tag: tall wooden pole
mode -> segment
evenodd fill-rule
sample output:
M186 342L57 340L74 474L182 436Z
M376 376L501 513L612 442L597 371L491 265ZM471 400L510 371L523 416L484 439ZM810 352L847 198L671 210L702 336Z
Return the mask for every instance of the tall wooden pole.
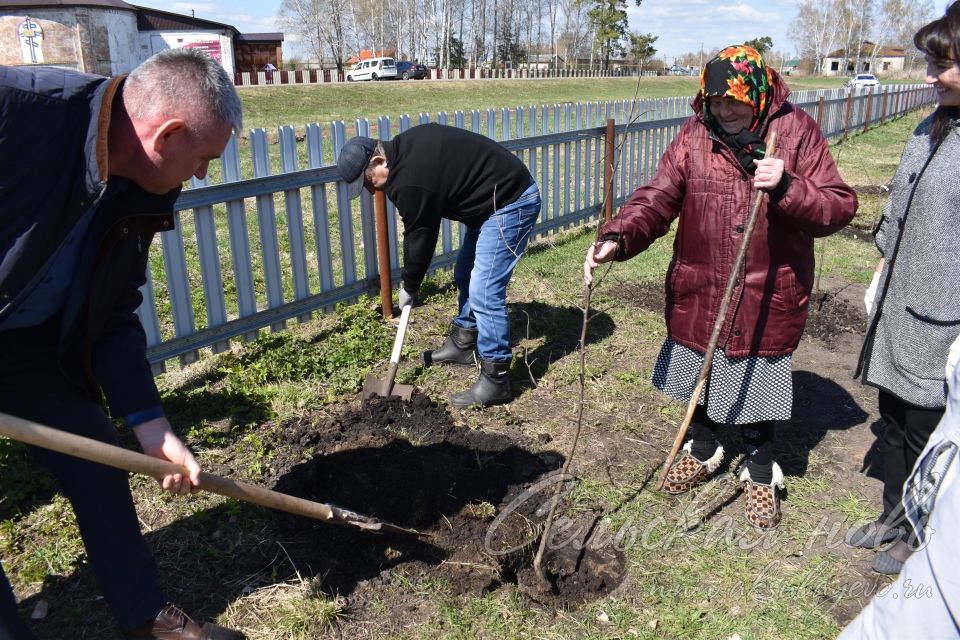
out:
M386 210L386 199L384 191L378 190L374 192L375 223L377 239L377 247L380 278L380 291L382 314L385 319L393 318L392 289L392 282L390 261L389 238Z

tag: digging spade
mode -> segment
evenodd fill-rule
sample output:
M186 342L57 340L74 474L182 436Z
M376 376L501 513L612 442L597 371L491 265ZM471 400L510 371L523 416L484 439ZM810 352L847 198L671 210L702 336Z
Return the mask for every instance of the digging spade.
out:
M362 391L362 397L364 401L372 397L379 397L389 398L393 395L400 397L403 401L411 401L413 386L394 383L397 371L399 359L412 306L408 304L402 309L400 321L389 364L388 373L385 379L378 378L371 373L367 374Z
M140 453L0 413L0 435L28 444L116 468L157 478L176 473L186 476L190 473L182 466ZM402 527L331 505L311 501L201 471L199 488L206 491L294 514L309 517L328 523L348 526L371 532L388 532L427 538L431 535Z

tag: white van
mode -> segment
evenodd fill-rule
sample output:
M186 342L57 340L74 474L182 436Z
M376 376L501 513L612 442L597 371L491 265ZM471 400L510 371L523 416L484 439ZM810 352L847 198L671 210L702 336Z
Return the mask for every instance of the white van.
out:
M354 65L347 73L346 77L347 81L394 79L397 77L397 72L394 58L388 57L374 58L361 61Z

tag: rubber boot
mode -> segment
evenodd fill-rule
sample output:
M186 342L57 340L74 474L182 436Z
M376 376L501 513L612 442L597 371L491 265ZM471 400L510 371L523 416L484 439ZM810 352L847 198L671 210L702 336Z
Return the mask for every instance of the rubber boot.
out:
M486 360L480 360L480 374L476 382L469 389L452 395L449 403L458 408L467 408L473 406L485 407L491 405L507 403L512 399L509 374L510 361L499 362Z
M478 333L477 328L462 328L451 322L450 332L443 345L437 350L422 352L422 359L426 367L435 364L444 364L473 365Z

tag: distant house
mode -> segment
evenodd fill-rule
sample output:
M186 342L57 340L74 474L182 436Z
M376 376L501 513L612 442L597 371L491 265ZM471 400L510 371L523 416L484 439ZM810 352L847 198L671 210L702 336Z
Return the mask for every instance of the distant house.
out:
M198 48L214 58L232 75L240 71L259 71L268 63L282 69L281 46L284 34L242 34L231 25L156 9L132 5L120 0L0 0L0 65L51 65L104 75L115 75L129 71L153 54L171 48Z
M780 68L780 73L787 76L795 74L798 72L801 64L801 59L791 59L783 62Z
M871 73L875 74L898 73L904 71L905 51L903 47L879 46L869 41L865 41L860 49L860 64L856 69L857 56L855 51L849 54L842 48L829 53L824 57L822 71L823 75L850 75L858 73Z
M284 33L275 32L271 33L241 33L235 40L235 53L237 72L249 71L251 72L260 70L267 66L274 66L274 70L283 68L282 45L284 38Z
M528 56L526 64L527 68L538 70L543 70L561 68L565 66L565 61L563 57L555 54L534 54Z

